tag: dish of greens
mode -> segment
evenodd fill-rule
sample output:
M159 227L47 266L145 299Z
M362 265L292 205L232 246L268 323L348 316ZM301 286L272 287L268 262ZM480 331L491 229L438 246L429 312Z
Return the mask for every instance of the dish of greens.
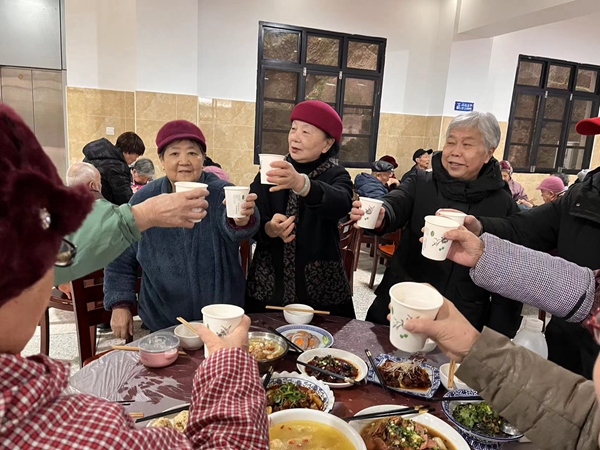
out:
M478 403L469 403L457 405L452 413L454 419L462 425L471 430L484 435L491 436L506 436L501 429L504 419L492 409L490 405L484 402Z

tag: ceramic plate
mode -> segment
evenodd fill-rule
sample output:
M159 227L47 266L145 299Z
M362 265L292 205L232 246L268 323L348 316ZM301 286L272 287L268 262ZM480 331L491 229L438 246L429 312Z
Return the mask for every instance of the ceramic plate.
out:
M437 434L444 438L452 444L456 450L470 450L470 447L460 434L449 425L440 419L430 414L423 414L409 418L415 422L433 431ZM398 405L379 405L364 409L355 415L382 412L401 408L404 406ZM368 419L366 420L358 420L350 422L350 425L359 432L366 426L378 419Z
M431 387L427 391L416 389L404 389L389 387L388 388L397 392L406 392L424 398L431 398L437 390L441 383L438 369L430 365L423 363L418 364L427 372L431 381ZM396 362L415 362L407 358L399 358L386 354L379 354L374 359L376 365L378 366L388 360ZM367 380L375 383L380 384L374 372L372 367L369 367L367 378Z
M174 406L174 407L166 409L167 410L163 411L164 416L159 418L153 419L152 419L144 426L149 427L151 427L154 422L162 418L168 419L171 423L173 426L174 422L173 420L181 411L173 413L170 412L171 410L179 408L181 406ZM188 406L190 406L189 403Z
M335 402L335 398L333 393L329 387L322 382L311 376L295 372L287 372L285 371L280 373L274 372L268 385L267 390L272 387L290 382L303 387L311 389L316 392L323 402L322 411L327 413L331 411Z
M334 341L333 336L327 331L317 326L297 324L292 324L278 327L277 331L293 342L292 337L295 335L302 334L304 338L309 338L311 334L316 339L313 345L306 348L306 350L317 348L328 348L332 346Z
M449 421L458 429L459 433L465 437L469 441L473 448L480 450L500 449L504 443L518 440L523 437L523 434L515 436L506 435L502 436L488 436L474 431L457 422L452 415L454 409L458 404L471 403L476 402L458 401L460 402L442 401L442 408ZM476 391L469 389L457 389L444 394L450 401L452 397L460 396L479 395Z
M308 350L298 356L297 360L301 362L308 363L315 357L331 356L345 360L358 368L358 375L355 379L357 381L361 381L366 377L368 370L366 363L359 357L349 352L342 350L330 348L329 349L321 348ZM340 383L331 383L323 381L323 383L332 388L343 388L353 386L349 383L345 383L340 380ZM298 364L297 367L301 373L306 374L306 367Z

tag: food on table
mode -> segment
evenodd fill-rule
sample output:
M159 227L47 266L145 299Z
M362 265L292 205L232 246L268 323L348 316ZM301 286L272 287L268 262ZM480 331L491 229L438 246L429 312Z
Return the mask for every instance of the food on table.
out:
M431 387L431 381L429 375L425 369L418 364L413 362L398 362L387 360L378 366L385 383L390 387L405 389L421 389L426 390Z
M173 428L173 424L171 420L169 418L165 417L161 417L161 418L156 419L149 424L150 427L156 427Z
M249 352L257 361L261 361L272 360L281 356L284 352L284 348L278 343L270 339L266 338L250 338L249 341Z
M409 419L404 419L399 416L394 416L389 418L379 419L371 423L363 428L360 434L364 441L368 450L419 450L423 449L440 450L455 450L454 446L448 442L446 438Z
M269 431L270 439L270 450L287 450L291 449L318 450L324 449L333 450L354 450L355 448L351 442L343 433L332 426L316 422L300 420L293 420L272 426Z
M358 368L346 360L327 355L323 357L316 357L307 363L309 364L346 377L355 378L358 376ZM306 367L306 373L328 383L343 383L345 381L319 372L310 368Z
M303 387L291 382L281 384L269 387L266 394L267 398L267 414L278 411L295 408L307 408L311 409L322 410L323 405L323 401L316 392L309 388Z
M467 428L475 432L490 436L501 436L506 435L502 432L501 427L505 420L497 413L493 410L489 404L484 401L479 403L467 403L456 406L452 414L455 420Z
M307 350L311 349L318 348L320 344L320 338L313 334L306 331L297 331L292 333L287 333L286 338L288 339L299 347L303 350Z
M189 418L189 412L188 410L184 410L177 414L173 419L173 427L182 432L184 432L187 426Z

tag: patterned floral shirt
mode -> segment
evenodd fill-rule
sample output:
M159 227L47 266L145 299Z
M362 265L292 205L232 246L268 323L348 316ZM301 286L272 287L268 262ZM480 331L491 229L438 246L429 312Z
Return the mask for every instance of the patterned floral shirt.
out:
M185 433L165 428L135 428L134 423L122 406L90 395L64 395L63 391L68 385L69 369L64 364L40 355L27 358L8 354L0 354L0 448L12 450L38 448L57 450L92 449L269 449L265 394L259 379L257 367L253 359L241 349L224 349L215 353L199 367L194 378L192 401L188 425Z

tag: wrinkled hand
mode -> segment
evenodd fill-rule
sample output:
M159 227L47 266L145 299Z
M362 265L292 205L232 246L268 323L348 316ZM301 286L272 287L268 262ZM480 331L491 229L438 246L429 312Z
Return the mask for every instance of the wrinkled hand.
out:
M386 186L398 186L400 184L400 180L399 180L395 178L389 178L386 184L388 185Z
M517 201L517 204L520 204L528 207L531 208L535 206L533 202L530 202L523 199L521 199Z
M267 181L277 184L269 189L270 192L275 192L286 189L291 189L299 192L304 186L304 177L295 170L291 163L284 161L275 161L271 163L271 169L267 173Z
M352 204L352 208L350 214L350 220L351 220L357 223L354 224L355 228L360 228L357 222L360 221L364 213L360 200L355 200ZM385 216L385 208L386 207L382 206L379 213L375 227L376 230L381 227L383 223Z
M479 237L482 233L482 227L483 229L481 222L475 217L471 215L467 215L465 218L464 223L464 227L469 231Z
M250 193L246 198L245 202L241 205L240 214L246 216L243 218L235 218L233 219L236 225L242 227L248 224L251 217L254 213L255 209L255 202L258 198L256 194ZM226 205L226 200L227 199L223 200L223 204Z
M71 288L71 284L69 283L64 283L57 286L57 288L62 292L70 299L72 298L71 295L72 293Z
M408 331L416 333L421 333L434 340L445 355L457 362L461 362L468 353L480 334L456 308L449 300L444 299L444 303L440 309L435 320L429 319L409 319L404 324L404 328Z
M447 256L447 258L456 263L470 268L474 267L482 256L484 248L484 244L482 240L466 229L466 228L462 226L457 229L447 231L444 235L445 238L453 241Z
M211 355L221 349L228 348L241 348L247 351L248 349L248 333L251 322L250 318L248 316L244 315L239 325L228 335L221 337L217 336L214 332L210 330L205 326L201 324L193 324L196 328L202 340L207 347L208 351Z
M112 310L111 320L110 322L111 328L115 337L121 339L127 339L133 336L133 319L132 314L129 308L116 308Z
M295 226L294 219L295 221L295 216L288 217L282 214L276 213L271 220L265 224L265 232L269 237L274 238L280 237L285 243L291 242L295 238L295 234L293 235L291 234Z
M146 224L146 228L155 227L171 228L178 227L191 228L195 225L194 221L198 221L206 217L208 204L204 197L210 195L207 189L200 188L189 191L169 194L162 194L158 196L152 197L139 204L131 207L141 232L145 230L141 227ZM199 209L194 212L193 209Z

